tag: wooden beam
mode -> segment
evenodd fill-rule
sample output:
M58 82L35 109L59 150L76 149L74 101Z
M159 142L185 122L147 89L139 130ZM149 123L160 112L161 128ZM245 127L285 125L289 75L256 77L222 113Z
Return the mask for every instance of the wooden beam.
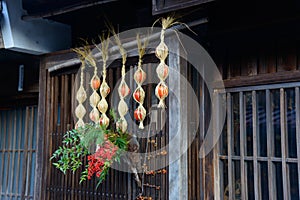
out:
M237 77L234 78L229 80L224 80L224 86L227 88L246 86L262 85L267 84L281 83L288 82L292 82L299 81L300 79L300 71L296 70L294 71L289 71L273 73L265 74L261 74L253 76ZM215 81L214 85L215 89L220 87L220 83Z
M82 2L75 5L72 5L61 8L57 10L34 14L30 15L26 15L22 16L22 19L25 20L32 20L37 19L50 17L63 14L81 9L103 4L113 2L118 0L97 0L99 1L89 2L91 3L83 2L82 4Z
M167 6L162 7L164 8L158 8L161 6L157 4L159 3L157 2L163 2L159 0L152 0L152 14L155 15L165 13L172 11L173 11L186 8L193 6L199 5L215 1L216 0L198 0L180 1L179 3L175 3L171 1L171 2L169 1L171 5ZM164 2L165 4L165 1Z
M81 64L80 60L79 60L74 52L69 52L69 56L73 54L74 55L69 58L59 58L60 62L57 62L57 59L54 59L52 65L49 61L47 65L48 70L50 73L55 71L61 69ZM135 38L132 40L128 42L122 44L125 49L133 49L134 51L131 51L127 52L127 57L131 57L138 56L138 52L136 51L135 50L137 45L137 42ZM120 58L119 51L119 47L116 45L108 49L108 50L110 56L110 60L114 60ZM146 42L144 41L149 40L149 44L151 42L156 42L160 37L161 32L156 32L147 38L143 38L140 42ZM198 25L208 22L208 18L203 18L196 21L193 21L185 24L189 27L192 27ZM170 36L168 35L174 34L174 29L179 30L186 29L186 25L179 25L166 30L165 35L166 36ZM93 56L100 61L101 61L101 53L97 53ZM155 53L152 50L151 52L147 52L147 54Z

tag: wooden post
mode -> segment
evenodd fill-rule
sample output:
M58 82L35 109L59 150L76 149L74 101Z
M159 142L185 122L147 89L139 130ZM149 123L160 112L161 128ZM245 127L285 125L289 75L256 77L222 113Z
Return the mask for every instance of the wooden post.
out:
M169 113L169 145L170 143L169 152L169 161L174 160L173 156L178 156L177 152L178 153L182 153L182 149L186 149L187 142L187 100L186 85L182 80L180 72L182 62L180 58L180 45L177 39L172 38L168 38L167 45L170 51L169 55L168 62L170 69L170 74L168 79L169 85L170 96L169 97L169 107L167 108ZM173 162L169 166L169 199L175 200L176 199L188 199L188 193L187 152L185 152L181 157ZM186 70L185 65L182 69Z
M45 120L44 119L45 112L46 84L46 76L45 61L41 59L41 64L39 78L39 104L38 108L37 131L36 161L35 175L34 188L35 193L34 195L34 199L43 199L43 181L45 177L43 174L43 166L44 160L43 156L44 142L44 124Z

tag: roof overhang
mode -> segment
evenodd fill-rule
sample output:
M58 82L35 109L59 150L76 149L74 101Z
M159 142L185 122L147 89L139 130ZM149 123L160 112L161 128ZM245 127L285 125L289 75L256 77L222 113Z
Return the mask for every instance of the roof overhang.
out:
M32 54L42 54L69 48L71 44L71 30L69 26L64 24L59 23L44 19L39 19L28 21L22 20L22 16L27 13L22 7L22 0L2 0L2 10L0 20L1 33L0 34L0 48L3 48L15 51Z

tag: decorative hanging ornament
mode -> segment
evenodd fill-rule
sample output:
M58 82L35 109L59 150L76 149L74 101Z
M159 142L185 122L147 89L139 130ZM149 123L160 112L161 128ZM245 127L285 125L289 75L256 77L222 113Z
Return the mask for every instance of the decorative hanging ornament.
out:
M94 67L94 74L92 78L91 77L90 85L93 91L89 99L90 105L92 108L92 109L89 115L90 119L95 123L99 123L100 114L97 108L97 106L100 100L100 97L97 91L99 88L101 84L100 78L98 77L97 72L97 66L95 60L92 56L91 52L89 51L90 52L86 55L86 59L89 64L93 67Z
M85 55L87 48L88 47L86 47L82 48L74 49L74 53L75 51L78 55L80 59L81 63L81 68L80 81L80 85L78 90L76 94L76 99L78 102L79 103L75 110L75 114L78 119L78 120L75 125L75 129L76 129L85 125L83 118L84 117L86 113L86 109L84 108L83 104L87 98L87 95L85 90L83 86L84 77L85 61Z
M165 102L164 101L165 99L168 95L168 87L165 82L165 81L169 74L169 68L165 62L166 57L167 58L169 51L167 46L164 41L166 29L179 22L174 22L175 19L171 17L167 17L162 19L162 28L160 38L161 40L155 51L156 57L160 59L160 62L156 69L156 72L158 77L160 81L156 87L155 92L156 96L158 97L159 101L158 107L161 108L166 108Z
M104 37L101 38L101 49L96 46L101 52L101 54L103 62L103 72L102 70L103 81L100 87L100 91L101 99L98 104L97 107L100 112L101 112L101 116L99 120L100 125L101 125L107 128L109 125L110 120L109 119L106 114L106 113L108 109L108 104L106 100L106 98L110 92L110 88L107 83L106 80L106 65L108 58L108 51L109 41L109 37L107 37L106 41L105 39Z
M146 73L143 71L142 66L142 57L144 56L146 47L148 43L148 40L145 40L143 44L139 36L139 34L137 34L137 40L139 56L138 67L134 75L134 79L137 84L137 87L133 94L133 99L139 104L135 111L134 112L134 116L136 120L140 122L139 124L139 128L142 129L144 129L143 121L144 121L146 114L146 110L143 106L143 104L145 97L145 93L142 87L142 85L146 79Z
M121 76L121 80L120 84L118 88L118 91L120 99L118 106L118 114L119 112L120 119L116 124L119 129L123 132L126 132L128 124L125 118L125 114L126 115L128 111L128 107L125 101L125 99L130 93L130 89L127 84L125 80L125 65L127 57L127 55L126 51L122 45L121 41L119 37L111 27L111 31L114 36L115 41L119 48L120 53L122 57L122 63Z

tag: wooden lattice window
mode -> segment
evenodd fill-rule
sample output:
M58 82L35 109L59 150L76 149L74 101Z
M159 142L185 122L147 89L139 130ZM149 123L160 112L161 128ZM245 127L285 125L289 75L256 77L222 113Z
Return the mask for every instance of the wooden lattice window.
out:
M226 100L226 119L222 134L216 152L217 159L216 168L216 199L227 199L299 199L300 195L299 183L300 163L300 97L299 92L300 82L260 86L235 88L227 89L225 93L221 92L217 96Z
M0 199L22 199L26 200L30 199L34 199L34 185L35 177L36 155L37 120L37 106L26 106L28 107L23 107L11 109L1 109L0 112L0 180L0 193L1 191Z

